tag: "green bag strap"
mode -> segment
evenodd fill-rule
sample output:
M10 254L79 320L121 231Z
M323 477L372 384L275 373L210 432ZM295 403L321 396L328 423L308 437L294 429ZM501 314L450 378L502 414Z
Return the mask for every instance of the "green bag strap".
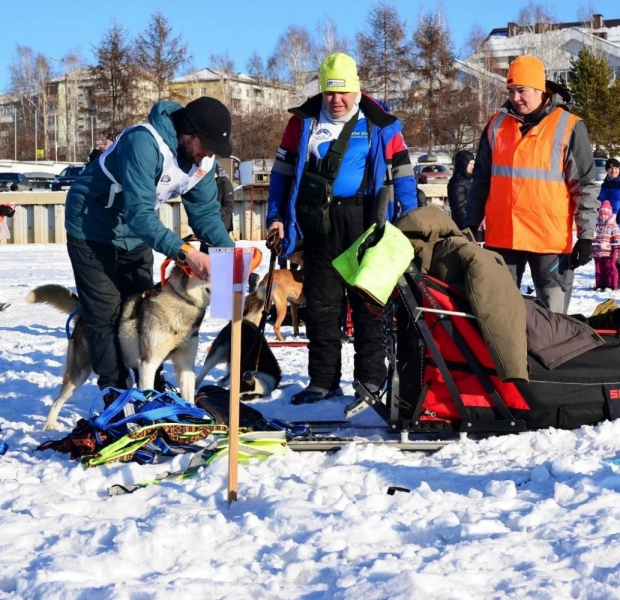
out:
M158 475L152 480L132 485L114 485L107 489L110 496L127 494L141 488L168 480L178 480L183 481L192 477L201 469L215 461L228 456L229 446L229 436L218 436L206 447L194 454L187 468L173 472L165 472ZM263 460L273 455L282 455L287 452L286 433L282 431L267 432L263 431L240 433L239 440L239 462L244 465L252 458Z
M161 423L149 425L135 430L101 448L96 454L83 456L81 462L87 468L117 461L128 461L132 459L136 451L152 442L164 432L177 443L184 444L191 444L215 432L224 433L228 431L227 426L217 425L212 421L200 424Z
M157 431L147 431L143 436L138 438L130 437L128 435L124 436L102 448L97 454L84 456L81 459L82 465L86 468L90 468L112 462L121 461L128 461L134 456L136 451L148 444L153 442L157 437Z

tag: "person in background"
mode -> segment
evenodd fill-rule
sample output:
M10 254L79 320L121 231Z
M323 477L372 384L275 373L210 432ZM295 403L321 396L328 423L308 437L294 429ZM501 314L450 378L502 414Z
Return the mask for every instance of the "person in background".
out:
M94 148L91 150L85 163L85 166L87 166L100 157L113 143L116 139L116 137L121 133L117 131L110 131L106 137L104 144L102 148Z
M292 404L312 403L341 394L341 322L345 285L332 265L333 260L352 245L368 227L376 194L384 185L388 188L390 200L387 210L387 220L392 221L417 207L415 179L408 152L401 133L402 125L382 103L361 92L355 61L345 53L335 53L324 59L319 70L320 93L293 110L274 161L270 180L267 221L268 231L276 229L282 242L282 257L295 252L298 238L303 237L305 276L303 289L306 300L306 331L309 342L309 386L292 397ZM377 391L386 379L385 355L382 342L383 314L371 311L362 298L350 289L348 296L351 303L354 326L354 377L372 393Z
M608 200L604 200L599 210L599 215L596 226L596 232L593 244L593 252L595 267L595 289L617 290L618 285L618 271L616 263L617 258L620 251L620 229L616 220L616 216L613 212L612 206Z
M234 189L232 184L226 173L216 161L215 171L214 175L216 179L216 183L218 192L217 198L220 205L220 215L228 233L233 232L234 198ZM204 253L209 253L209 245L201 241L200 246L200 251Z
M600 202L609 201L614 215L617 215L620 210L620 161L614 158L609 158L605 164L607 175L601 186L600 192L598 198Z
M176 102L161 101L152 107L148 121L124 130L100 158L83 170L71 187L66 198L65 222L68 249L81 306L92 363L100 387L127 388L129 374L123 363L117 333L117 327L122 299L146 291L153 286L153 250L188 266L197 277L209 281L211 268L209 256L186 244L177 233L167 228L157 216L156 210L169 199L181 197L189 224L196 236L216 246L230 247L235 246L221 220L215 180L215 154L227 158L232 152L230 139L231 119L228 109L217 99L202 96L184 107Z
M218 192L218 201L220 205L220 210L221 216L227 231L232 233L233 229L234 201L234 189L232 184L226 173L217 162L215 175Z
M572 101L569 92L557 83L545 79L544 64L534 56L519 56L510 64L506 81L509 99L487 124L481 138L475 162L465 222L475 235L486 216L486 246L503 257L518 287L526 266L529 265L537 296L547 307L556 312L566 313L570 301L575 269L590 262L599 206L595 181L595 165L587 130L583 121L568 111ZM577 240L573 246L573 224L577 229Z
M447 188L448 198L452 220L454 221L459 229L465 229L466 211L468 195L470 190L474 165L474 154L468 150L461 150L456 153L454 162L455 166L453 175L449 180Z
M10 218L14 216L16 205L12 203L10 204L0 204L0 241L5 240L10 238L10 231L6 222L6 218ZM4 303L0 302L0 311L4 310L10 306L10 303Z
M422 207L427 206L428 202L426 195L423 190L418 186L420 185L416 185L416 192L418 209Z

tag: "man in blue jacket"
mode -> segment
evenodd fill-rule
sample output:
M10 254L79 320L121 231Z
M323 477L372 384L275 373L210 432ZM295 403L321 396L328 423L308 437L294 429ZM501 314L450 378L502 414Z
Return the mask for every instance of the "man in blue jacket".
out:
M355 61L347 54L337 53L329 56L322 63L319 73L321 93L311 98L298 108L294 108L277 153L270 179L267 225L269 230L277 229L282 242L282 253L285 257L295 251L298 242L303 238L305 278L304 291L307 303L306 331L309 341L309 367L310 385L291 399L294 404L310 403L342 394L339 384L341 376L341 320L345 290L344 284L331 264L333 259L349 248L368 227L375 195L381 187L387 186L390 196L387 218L392 221L417 207L415 179L401 131L403 126L380 102L361 92ZM348 290L348 295L352 308L354 327L354 377L374 393L383 385L386 375L385 357L382 341L382 315L372 311L354 291Z
M187 263L196 276L208 280L210 276L210 258L182 241L179 235L164 226L155 212L167 200L180 196L188 216L189 224L196 236L217 246L234 246L222 222L214 177L215 156L228 157L233 152L230 141L231 119L228 109L215 98L201 97L184 107L174 102L159 102L151 110L148 122L125 129L112 145L77 178L66 197L66 215L67 245L81 306L93 368L98 377L98 387L127 388L129 375L123 363L117 333L121 301L128 296L149 289L153 286L153 249L178 261Z

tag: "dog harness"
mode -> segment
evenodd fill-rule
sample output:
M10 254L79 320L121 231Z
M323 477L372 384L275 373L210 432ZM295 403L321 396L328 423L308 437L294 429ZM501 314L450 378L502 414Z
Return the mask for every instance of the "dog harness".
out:
M105 159L115 148L122 136L126 133L138 127L143 127L151 133L157 142L164 160L162 174L157 183L155 205L156 210L163 204L169 200L185 194L190 190L213 168L215 157L204 157L199 165L193 165L188 174L179 167L177 159L156 129L150 123L142 123L123 130L116 140L99 158L99 163L104 173L112 183L110 189L108 201L105 208L110 208L113 204L115 197L123 188L105 166Z

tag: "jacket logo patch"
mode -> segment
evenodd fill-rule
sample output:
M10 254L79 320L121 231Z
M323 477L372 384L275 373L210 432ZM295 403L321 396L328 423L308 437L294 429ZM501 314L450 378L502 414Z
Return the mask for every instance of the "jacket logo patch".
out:
M326 81L326 85L329 89L329 87L344 87L346 84L346 80L342 79L329 79Z
M611 384L604 384L605 397L610 419L613 420L620 418L620 389L617 385Z
M171 179L170 175L164 174L161 178L159 183L166 184L170 183Z

